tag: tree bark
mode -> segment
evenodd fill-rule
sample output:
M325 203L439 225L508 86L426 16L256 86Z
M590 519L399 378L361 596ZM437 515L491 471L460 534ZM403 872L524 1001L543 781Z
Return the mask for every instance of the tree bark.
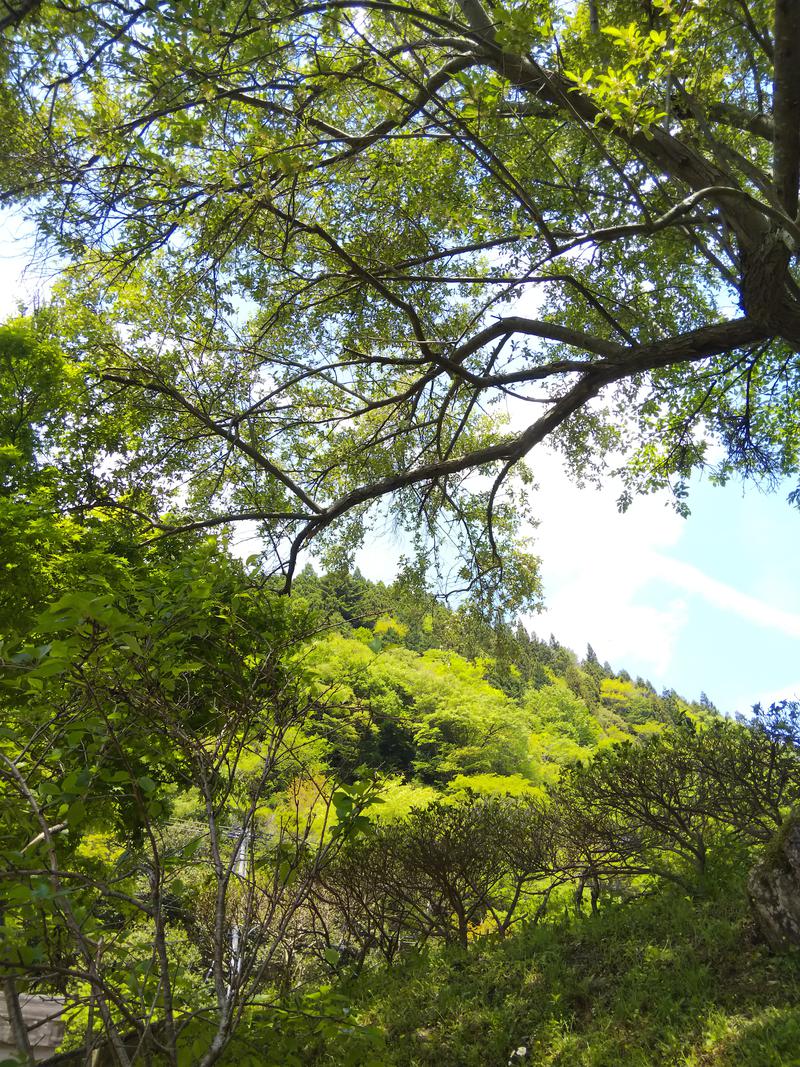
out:
M12 1036L18 1055L28 1064L34 1064L34 1057L28 1034L27 1026L24 1019L14 978L9 976L3 978L3 989L7 1013Z
M774 149L774 181L779 200L790 217L796 219L798 210L798 180L800 176L800 3L796 0L775 0L775 59L773 89Z

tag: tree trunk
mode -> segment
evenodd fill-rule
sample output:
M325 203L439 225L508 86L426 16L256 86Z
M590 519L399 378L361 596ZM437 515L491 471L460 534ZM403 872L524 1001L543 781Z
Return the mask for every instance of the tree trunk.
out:
M31 1064L35 1062L26 1024L24 1019L14 978L9 976L3 978L3 989L7 1013L12 1037L19 1056L25 1063Z
M748 881L748 892L753 913L765 939L774 950L781 950L800 945L800 808L795 810L767 848L762 859L752 871Z

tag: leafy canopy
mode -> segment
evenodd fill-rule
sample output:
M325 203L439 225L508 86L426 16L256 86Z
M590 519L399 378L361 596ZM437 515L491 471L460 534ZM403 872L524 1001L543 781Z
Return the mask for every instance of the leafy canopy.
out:
M136 6L46 1L12 6L4 17L6 90L0 100L10 149L0 172L6 202L28 203L42 230L76 266L61 298L84 309L69 321L75 337L94 331L82 355L100 392L136 413L116 467L85 493L139 508L158 533L255 521L265 536L270 565L290 583L300 554L312 539L340 563L386 513L409 532L420 568L432 567L431 545L447 545L437 560L443 579L521 604L536 591L535 569L519 536L527 455L546 438L562 449L574 474L591 477L617 463L627 478L622 507L636 490L672 485L680 508L691 469L709 463L720 481L737 472L769 479L798 473L800 300L795 259L800 165L800 9L788 0L580 0L509 0L485 6L478 0L321 0L313 3L198 0Z

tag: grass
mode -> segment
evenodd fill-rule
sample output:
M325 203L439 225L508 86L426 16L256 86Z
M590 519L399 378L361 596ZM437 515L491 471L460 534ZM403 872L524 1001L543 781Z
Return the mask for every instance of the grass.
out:
M544 1067L778 1067L800 1067L800 953L774 956L759 942L749 919L743 884L729 879L709 888L706 897L697 902L666 888L624 903L610 903L595 916L564 915L562 921L516 931L504 941L486 939L472 945L468 952L441 950L410 957L390 969L378 968L341 983L333 993L349 1004L348 1026L293 1021L282 1036L272 1029L258 1038L262 1065L297 1063L326 1067L498 1067L528 1063Z

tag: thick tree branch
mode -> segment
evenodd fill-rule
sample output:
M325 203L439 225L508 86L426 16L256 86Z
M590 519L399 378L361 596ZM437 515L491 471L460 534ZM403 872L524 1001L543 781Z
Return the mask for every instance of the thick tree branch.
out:
M636 130L632 132L612 122L586 94L576 90L576 86L564 76L553 71L546 71L526 56L507 52L497 44L494 31L476 0L462 0L461 8L479 42L479 51L487 64L514 86L548 104L557 106L567 115L571 113L589 128L599 125L627 144L641 158L651 160L663 173L684 183L695 192L705 189L736 188L730 175L703 157L699 151L659 127L654 127L646 133ZM736 201L727 197L719 203L731 227L749 244L758 245L767 227L763 217L745 201Z
M499 319L477 333L467 341L453 349L448 358L448 364L459 365L471 355L493 341L505 336L518 334L566 344L584 351L609 358L621 357L626 349L616 342L608 341L582 331L545 321L530 319L520 316L507 316Z
M752 112L734 105L723 102L718 102L705 105L705 115L710 122L722 125L745 132L753 134L771 143L774 135L774 126L772 116L757 112ZM687 108L679 97L675 97L672 104L673 112L677 117L692 117L691 109Z
M800 180L800 4L795 0L775 0L775 64L773 88L774 152L774 181L779 199L789 216L794 219L798 210L798 184Z
M433 481L500 461L513 463L519 460L597 395L607 385L648 371L701 360L764 340L764 330L746 318L699 329L652 345L626 349L622 346L613 345L614 358L592 363L578 363L568 366L563 362L485 381L488 386L511 380L519 381L544 378L567 372L580 373L579 380L554 402L549 410L518 436L459 456L432 462L373 481L342 496L312 520L296 537L291 548L286 570L286 589L290 588L300 553L307 542L342 516L355 508L412 485Z

